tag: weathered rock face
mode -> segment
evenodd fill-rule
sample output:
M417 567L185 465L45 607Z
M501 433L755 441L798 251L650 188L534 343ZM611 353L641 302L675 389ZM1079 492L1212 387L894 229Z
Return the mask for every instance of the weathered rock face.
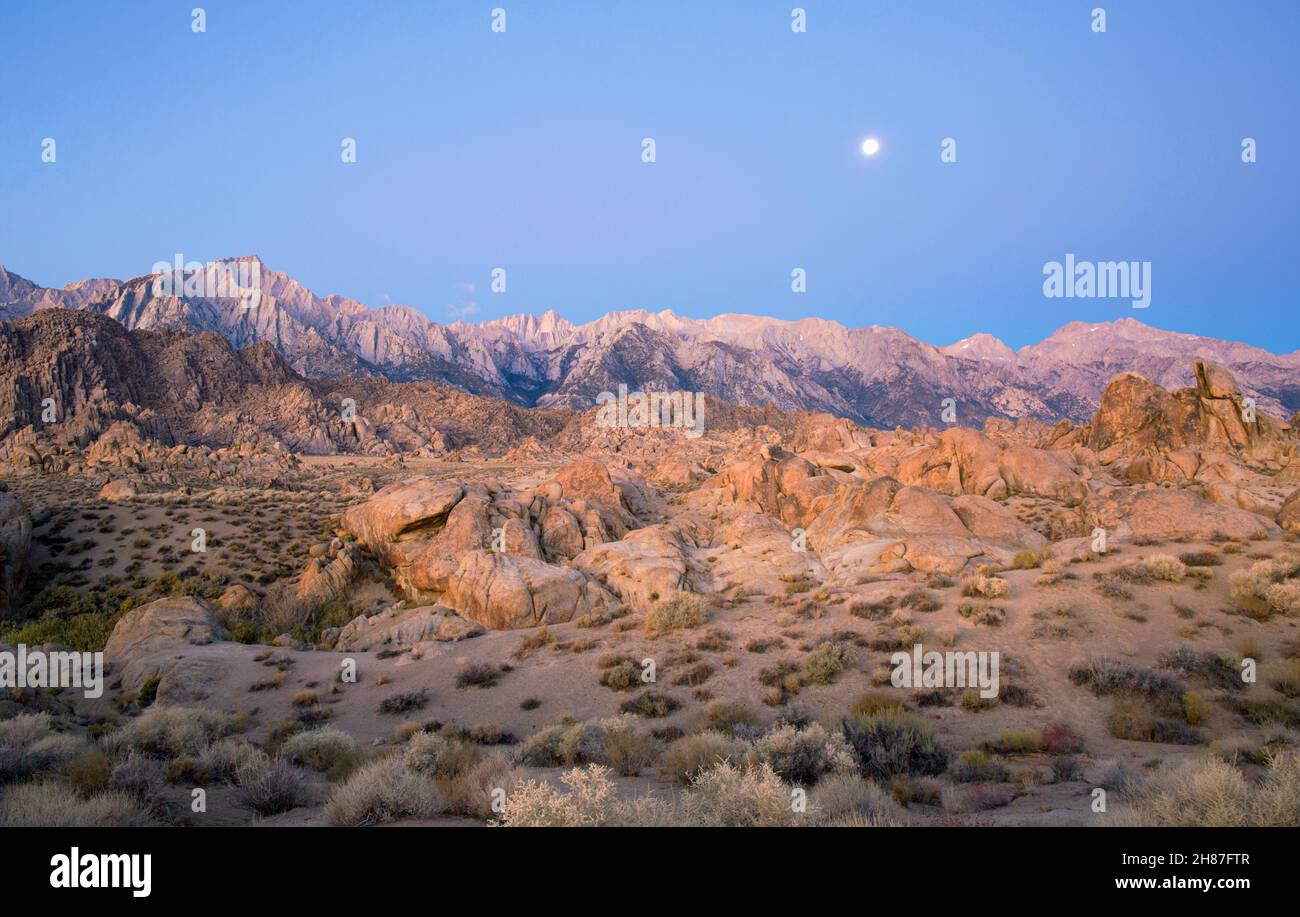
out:
M8 492L0 492L0 615L7 614L22 584L32 536L32 521L26 509L18 498Z
M440 605L411 608L393 608L372 616L359 616L341 628L328 644L339 652L359 652L377 649L386 646L410 646L427 641L456 641L480 635L484 631L480 626L459 616L453 609Z
M127 612L116 624L104 648L105 657L108 662L124 661L177 646L191 644L204 644L223 639L223 634L215 613L204 601L188 596L168 596Z
M1290 426L1264 412L1248 407L1232 374L1219 365L1205 361L1194 362L1195 387L1171 392L1133 373L1124 373L1112 380L1103 393L1099 409L1088 426L1087 445L1097 452L1104 463L1144 453L1170 453L1190 447L1226 450L1254 455L1273 454ZM1138 473L1148 473L1143 465Z
M342 548L335 553L333 557L311 558L299 579L295 593L297 600L305 605L319 605L342 597L350 589L357 571L356 562L350 549Z
M1277 537L1280 529L1272 522L1254 513L1208 501L1186 489L1161 487L1153 489L1113 489L1098 497L1094 513L1095 524L1106 528L1111 537L1120 539L1143 538L1168 539L1182 537L1205 539L1221 536L1239 539Z
M863 569L872 573L918 571L954 574L975 558L1004 559L1014 551L1044 544L1043 537L1017 521L1009 510L986 498L969 495L954 500L925 488L903 485L892 478L882 477L873 481L844 484L825 504L825 508L807 527L808 543L830 569L846 576Z
M456 482L419 479L385 487L366 502L348 509L343 518L343 526L360 543L368 548L382 560L393 565L409 563L409 558L401 543L424 541L439 533L447 523L448 515L465 495L464 488Z
M648 610L657 601L681 591L689 591L690 559L691 548L680 533L662 525L656 525L630 532L622 539L585 550L572 560L573 567L594 577L626 602L641 610Z
M98 495L100 499L112 501L119 501L132 499L137 496L137 489L134 483L130 481L120 479L106 483L100 490Z
M473 552L465 556L449 584L445 601L461 615L491 629L509 629L561 623L608 607L614 600L612 595L578 571L525 558L479 552Z
M1279 509L1277 516L1277 522L1283 529L1293 532L1300 532L1300 488L1297 488L1288 496Z
M775 516L790 525L803 525L815 502L834 493L842 482L852 479L851 475L831 469L824 469L775 445L763 446L757 458L728 465L715 479L715 485L722 487L729 500L738 503L748 503L765 513Z

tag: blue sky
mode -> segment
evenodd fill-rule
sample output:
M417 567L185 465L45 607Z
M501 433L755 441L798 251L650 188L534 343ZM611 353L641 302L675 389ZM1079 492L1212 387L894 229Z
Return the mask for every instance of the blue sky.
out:
M986 330L1019 347L1070 321L1135 317L1155 326L1246 341L1280 353L1300 349L1300 72L1300 2L1095 1L804 0L808 33L791 33L789 1L487 0L483 2L57 2L0 4L0 263L45 286L89 276L134 277L177 252L195 260L254 253L319 292L349 295L369 304L409 303L439 321L553 309L578 322L622 308L667 309L698 317L733 311L895 326L939 345ZM1042 266L1069 251L1080 259L1152 261L1152 307L1138 312L1125 301L1043 298ZM1241 138L1257 139L1258 163L1240 162ZM507 269L507 292L488 292L491 269ZM357 163L340 162L342 138L357 139ZM942 138L957 140L957 163L940 163ZM808 292L790 292L793 267L807 269ZM1106 8L1107 33L1091 32L1090 9ZM507 32L489 30L492 7L507 9ZM192 33L190 9L204 6L208 32ZM641 163L641 139L655 138L658 162ZM57 140L57 163L39 161L44 137ZM867 135L884 145L873 160L858 151Z

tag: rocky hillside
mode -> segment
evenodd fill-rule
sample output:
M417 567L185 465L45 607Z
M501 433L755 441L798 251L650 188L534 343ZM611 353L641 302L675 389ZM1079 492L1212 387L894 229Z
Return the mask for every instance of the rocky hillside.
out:
M221 271L245 276L247 285L234 291L259 290L254 306L241 294L215 298L194 294L158 295L152 275L125 281L87 279L60 289L43 288L0 267L0 318L16 318L56 307L87 311L113 318L130 330L173 328L218 333L238 349L262 342L274 348L299 373L310 378L375 377L399 382L435 381L523 406L590 408L598 392L618 389L701 391L733 404L828 412L876 427L937 425L946 398L954 398L963 423L980 423L987 417L1084 420L1093 412L1110 377L1132 370L1169 389L1192 384L1189 367L1199 358L1225 366L1263 410L1288 416L1300 408L1300 354L1280 356L1251 346L1155 329L1130 319L1100 324L1070 323L1040 343L1014 351L989 334L979 334L939 349L892 327L849 328L820 318L788 321L749 315L724 315L705 320L686 319L671 312L621 311L578 326L551 312L473 324L438 325L405 305L373 309L347 297L319 295L255 258L237 258L210 265L198 289L213 290Z

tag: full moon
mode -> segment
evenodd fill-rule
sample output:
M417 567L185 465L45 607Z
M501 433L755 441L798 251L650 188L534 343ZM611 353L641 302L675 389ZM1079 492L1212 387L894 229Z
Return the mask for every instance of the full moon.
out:
M880 150L880 144L878 140L874 138L869 138L864 140L861 146L862 153L868 157L873 156Z

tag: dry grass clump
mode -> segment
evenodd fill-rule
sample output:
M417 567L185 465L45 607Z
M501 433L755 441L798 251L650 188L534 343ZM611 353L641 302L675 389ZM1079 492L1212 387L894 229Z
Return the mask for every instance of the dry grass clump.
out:
M988 599L995 599L1008 596L1010 589L1008 581L1003 578L995 576L980 574L981 575L964 577L962 581L962 595L969 597L982 597Z
M1104 824L1119 826L1186 827L1300 827L1300 754L1293 751L1271 755L1267 771L1261 780L1252 784L1238 768L1216 758L1208 757L1188 762L1176 769L1151 778L1103 820Z
M240 770L248 765L269 760L267 754L261 749L251 743L232 738L225 738L213 743L198 758L199 766L207 772L210 778L221 782L232 783L236 782Z
M653 637L676 630L700 627L708 621L708 610L700 597L687 593L679 593L669 598L658 602L645 619L645 628Z
M795 825L801 818L795 811L791 792L768 764L736 765L729 761L723 761L697 774L683 800L683 808L689 824L706 827L782 827Z
M248 764L239 772L237 782L241 802L260 815L267 816L283 813L305 804L308 800L302 772L284 760Z
M495 685L501 676L502 672L500 668L491 664L480 662L468 664L457 673L456 684L458 688L489 688Z
M632 714L648 718L661 718L666 717L681 706L679 701L669 695L652 690L643 692L637 696L622 703L619 708L621 713Z
M1245 570L1234 572L1230 578L1233 600L1249 615L1259 618L1265 618L1274 613L1290 616L1300 615L1300 583L1288 581L1300 572L1300 553L1293 548L1288 548L1278 556L1257 561Z
M1037 568L1052 557L1052 552L1050 548L1045 548L1034 550L1023 550L1016 553L1009 564L1012 569L1024 570Z
M1185 686L1176 679L1156 671L1109 659L1098 659L1071 669L1068 675L1074 684L1088 687L1099 696L1130 694L1144 696L1166 711L1173 712L1181 710L1182 697L1186 690Z
M539 731L526 741L518 753L518 761L525 766L540 767L574 766L594 763L613 768L622 776L633 776L657 761L661 751L659 744L641 732L634 717L624 715L591 721L577 721L565 718Z
M1187 572L1185 564L1173 555L1161 554L1150 558L1147 563L1153 577L1157 580L1171 582L1181 582Z
M849 774L836 774L827 777L819 783L813 796L811 809L819 823L831 827L885 827L904 826L909 823L908 815L889 793L878 785Z
M1005 608L967 599L960 602L957 610L960 617L977 626L997 627L1004 623L1006 616Z
M298 733L288 738L280 749L280 754L286 759L320 772L327 772L350 765L361 757L361 748L352 736L338 729L328 726Z
M829 731L819 723L812 723L800 728L788 723L778 727L754 741L749 757L751 762L767 764L782 779L795 784L812 785L827 774L857 772L858 766L852 752L839 731Z
M950 767L948 773L952 780L959 783L994 782L1006 781L1007 775L1006 766L983 749L969 749L959 755Z
M20 779L65 765L82 752L85 747L84 743L72 736L54 732L49 714L22 714L0 722L0 782Z
M754 711L733 702L719 699L709 703L696 719L694 726L695 730L701 732L714 731L729 735L744 734L748 737L760 734L762 726L762 720Z
M863 777L883 782L898 776L911 775L933 776L943 772L947 766L948 754L936 739L928 722L909 712L896 710L884 710L875 714L845 718L843 725L844 738L855 754Z
M12 785L0 793L0 825L10 828L33 827L81 828L86 827L128 827L145 825L150 822L148 814L126 792L107 790L85 798L70 785L52 781L39 781Z
M844 669L849 658L847 651L840 645L828 641L823 642L806 657L804 664L806 675L813 684L832 684Z
M105 737L105 746L110 750L129 749L154 758L172 758L200 755L215 741L238 731L243 724L243 718L236 715L196 708L154 706Z
M608 769L597 764L591 764L585 769L571 769L560 778L567 791L560 790L543 781L523 780L516 783L508 794L500 824L509 827L590 827L613 826L664 826L674 822L674 813L671 806L648 796L626 801L618 799Z
M740 760L746 752L746 744L732 736L718 731L707 731L696 734L684 736L675 740L670 744L661 764L661 770L665 776L683 784L688 783L702 770L726 760Z
M336 787L325 807L326 817L330 824L341 826L362 826L408 818L430 818L442 813L446 807L445 800L432 780L409 769L400 756L394 756L373 761L361 767L344 782Z
M398 715L422 709L428 702L428 691L424 689L394 693L382 700L379 707L381 713L391 715Z

